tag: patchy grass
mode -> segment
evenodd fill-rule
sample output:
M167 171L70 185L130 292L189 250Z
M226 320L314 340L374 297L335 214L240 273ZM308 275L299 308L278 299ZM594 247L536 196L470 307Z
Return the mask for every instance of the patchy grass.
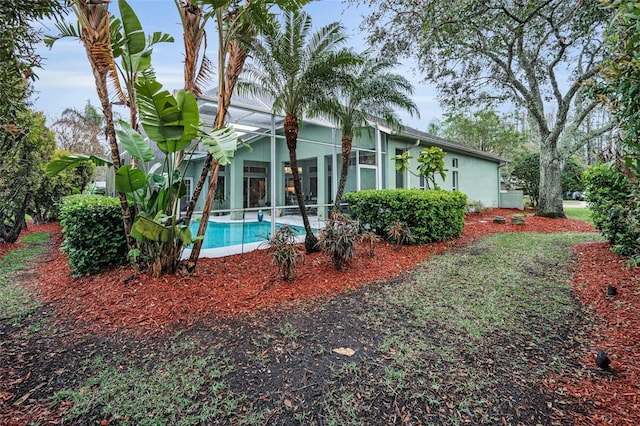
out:
M444 415L452 424L481 423L515 422L515 417L509 417L513 388L525 389L549 371L563 368L561 338L568 333L567 320L578 313L578 307L571 296L568 286L572 253L568 245L593 240L593 235L577 234L542 234L513 233L492 235L461 249L439 256L424 264L411 280L383 287L381 292L369 293L370 311L362 316L367 323L374 325L382 338L377 350L385 368L365 363L350 368L359 371L360 383L354 388L354 380L341 382L331 394L331 407L325 407L337 424L353 424L354 403L345 405L341 396L350 392L366 396L375 392L375 382L382 383L385 393L383 400L396 404L398 418L419 418L439 422ZM356 415L369 415L365 407ZM506 377L512 378L506 387L504 382Z
M21 242L28 244L28 247L19 248L12 250L0 259L0 320L11 319L18 321L22 317L34 311L39 305L33 296L15 279L16 275L23 272L29 262L33 261L37 256L46 252L50 235L46 233L36 233L23 237Z
M69 343L62 366L69 376L54 400L68 409L65 421L71 424L95 424L105 420L110 424L162 425L221 424L256 425L279 424L334 425L395 424L550 424L559 396L545 392L540 380L550 373L567 374L564 358L576 344L572 339L580 324L580 310L568 287L573 254L570 245L598 238L593 234L564 233L542 234L519 232L489 236L426 261L414 271L387 282L370 285L328 301L310 303L226 321L212 318L194 326L175 329L164 337L138 336L116 333L99 337L84 337ZM351 355L337 349L353 349ZM26 383L24 393L34 387Z
M79 421L89 418L104 419L110 422L140 425L192 425L207 424L229 418L237 410L244 397L231 393L224 379L233 369L228 360L213 351L202 356L189 354L197 344L189 340L179 341L166 351L173 355L172 360L164 360L160 357L148 360L142 365L126 363L118 356L107 362L99 355L89 363L101 372L90 379L79 389L58 392L55 397L59 402L68 401L74 403L67 415L68 420Z
M563 209L567 218L579 220L589 223L593 223L591 215L591 210L587 208L575 207L569 207L565 206Z

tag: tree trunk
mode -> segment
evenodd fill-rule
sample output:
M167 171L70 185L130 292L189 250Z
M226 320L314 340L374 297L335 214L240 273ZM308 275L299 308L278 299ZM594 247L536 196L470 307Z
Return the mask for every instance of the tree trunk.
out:
M247 56L247 51L238 42L234 41L228 45L229 57L225 73L224 78L219 80L218 108L218 112L213 128L223 128L226 116L231 100L232 95L239 76L244 66ZM195 187L193 195L189 203L185 219L185 224L189 224L198 199L209 171L211 171L209 189L206 196L202 219L200 223L197 235L202 236L205 234L211 209L215 195L220 168L219 163L215 162L211 154L207 154L200 177ZM201 250L202 241L197 241L192 250L187 266L187 270L191 272L197 267L197 260ZM222 62L219 62L219 66L222 66Z
M17 241L22 230L27 228L25 218L26 208L29 203L30 199L30 194L26 193L24 197L22 204L17 207L17 211L14 212L14 216L13 225L8 227L1 223L0 224L3 231L2 235L0 237L0 242L10 243L14 243Z
M563 204L561 178L562 172L562 163L555 141L550 141L548 137L547 139L541 142L540 163L539 208L537 215L546 217L557 218L566 218L565 214L563 210Z
M83 26L81 38L84 47L93 73L97 94L102 106L106 127L106 135L108 139L111 153L111 157L115 173L121 166L120 155L114 126L112 105L108 91L107 77L110 71L113 71L113 56L110 50L111 44L109 28L110 24L108 8L108 3L96 5L78 1L77 5L81 14L87 22L93 23L93 27ZM129 250L135 247L135 241L130 235L132 221L126 194L119 193L120 202L123 219L123 225Z
M340 177L335 197L333 211L336 212L340 211L342 198L347 179L348 173L348 167L349 159L352 149L352 142L353 136L343 133L341 140L342 144L342 148L341 157L342 161Z
M213 200L217 187L217 182L220 169L220 164L214 161L209 180L209 186L203 209L202 217L199 226L197 235L202 236L205 234L207 227ZM192 273L195 269L201 251L203 240L199 240L194 243L194 246L191 252L189 260L187 264L187 270Z
M285 118L284 125L285 135L290 158L290 165L294 182L294 187L296 198L306 233L305 240L305 249L307 253L312 253L320 251L317 238L311 229L302 191L300 177L298 170L297 159L297 151L298 119L294 114L287 114Z
M106 74L99 79L99 73L95 72L97 91L102 105L103 111L106 121L106 131L109 142L114 171L116 173L121 166L120 157L113 119L112 105L108 95L106 79ZM119 197L123 219L123 225L129 251L135 247L135 241L130 235L132 223L131 213L127 199L126 194L119 192Z

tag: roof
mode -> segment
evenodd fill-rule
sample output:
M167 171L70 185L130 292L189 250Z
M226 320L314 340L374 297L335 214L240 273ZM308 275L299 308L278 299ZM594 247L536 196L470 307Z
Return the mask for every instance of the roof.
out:
M243 136L243 131L249 132L247 136L241 137L246 140L255 135L267 133L271 129L272 112L271 101L263 97L249 97L234 93L228 113L229 120ZM397 133L389 128L381 129L384 133L396 135L401 138L417 139L421 142L426 142L442 148L448 151L458 152L475 157L497 162L506 162L510 161L494 154L483 151L406 126ZM199 98L201 114L213 118L217 112L217 89L213 89L206 92ZM335 124L325 119L319 118L317 119L304 119L309 123L332 128L336 128ZM276 128L283 127L283 116L276 114ZM387 128L386 124L375 119L369 123L373 126L377 124Z
M273 112L272 105L272 100L265 97L258 96L254 97L245 96L240 94L234 93L231 99L231 103L228 113L230 123L240 123L244 124L242 120L254 120L255 124L267 129L271 127L271 116ZM200 112L206 115L215 116L217 109L217 104L218 100L217 93L217 89L212 89L201 95L199 99L201 102ZM315 118L313 119L305 118L304 121L309 123L331 128L335 127L333 123L323 118ZM276 127L282 126L283 116L280 114L274 114L281 119L276 119Z
M424 132L408 127L404 127L400 135L418 139L422 141L429 142L435 145L450 151L460 152L472 156L487 159L497 162L508 162L509 160L500 157L494 154L473 148L463 144L449 140Z

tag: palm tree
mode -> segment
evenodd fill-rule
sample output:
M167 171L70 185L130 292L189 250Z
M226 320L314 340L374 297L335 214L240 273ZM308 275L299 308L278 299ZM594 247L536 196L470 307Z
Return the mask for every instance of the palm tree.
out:
M335 86L337 98L340 103L331 111L331 117L342 129L341 141L342 145L341 155L342 163L340 178L334 202L333 211L339 210L347 178L349 158L352 150L353 137L358 135L368 120L382 120L388 125L399 127L400 121L395 110L400 109L406 110L411 116L418 113L417 106L409 96L414 92L411 83L403 76L390 72L399 64L391 59L370 56L370 52L364 52L361 56L362 61L350 68L342 84Z
M247 47L257 29L254 24L265 19L253 19L262 15L268 16L268 11L273 2L268 1L246 1L242 8L239 0L229 0L222 2L211 0L200 0L201 6L185 0L176 0L182 19L185 44L185 90L192 90L198 97L201 92L200 85L206 82L210 75L210 62L202 53L199 67L198 60L202 46L206 46L206 37L204 26L210 17L215 17L217 26L218 50L218 112L213 124L214 128L219 129L224 127L234 87L242 70L248 54ZM187 209L185 223L189 223L206 179L209 175L209 186L206 194L198 235L204 235L208 224L208 219L217 188L217 182L221 165L213 159L212 154L207 154L202 170ZM199 240L194 244L187 266L187 271L193 271L197 264L203 241ZM297 1L288 1L294 6Z
M119 83L116 64L112 47L111 30L111 16L108 10L109 0L97 0L89 2L81 0L72 0L69 6L78 20L77 30L72 26L56 25L61 31L61 35L56 37L45 37L45 44L50 47L60 38L70 33L75 34L83 44L91 67L95 82L97 94L100 101L105 120L106 133L109 144L112 162L115 172L121 167L120 155L114 123L113 111L109 89L109 83L116 85L116 93L123 93ZM127 199L124 193L119 194L125 232L129 248L134 247L134 241L130 234L132 221Z
M330 88L335 85L341 70L357 61L356 57L351 51L338 48L346 39L343 27L338 23L332 23L311 34L311 17L303 12L289 12L284 15L283 23L275 21L273 25L252 47L251 55L253 62L246 65L245 70L246 77L238 87L247 93L264 96L273 99L273 113L284 113L284 132L289 154L296 198L303 220L306 234L305 247L307 253L319 251L316 237L311 229L302 193L296 153L299 121L304 116L310 117L325 115L330 111L325 109L330 103Z

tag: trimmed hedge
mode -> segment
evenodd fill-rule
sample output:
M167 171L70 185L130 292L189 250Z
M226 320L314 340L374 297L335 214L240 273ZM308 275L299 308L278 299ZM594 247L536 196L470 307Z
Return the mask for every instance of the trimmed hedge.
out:
M60 209L60 221L64 238L62 246L63 252L67 254L72 276L77 277L94 273L104 266L123 264L127 258L127 251L126 238L124 233L120 203L118 199L99 195L81 194L65 197L61 200Z
M407 189L396 190L366 190L344 194L344 200L348 203L353 217L360 221L362 225L385 237L387 230L391 224L398 221L408 226L415 241L418 244L449 240L462 234L464 226L464 216L467 203L467 195L456 191Z

